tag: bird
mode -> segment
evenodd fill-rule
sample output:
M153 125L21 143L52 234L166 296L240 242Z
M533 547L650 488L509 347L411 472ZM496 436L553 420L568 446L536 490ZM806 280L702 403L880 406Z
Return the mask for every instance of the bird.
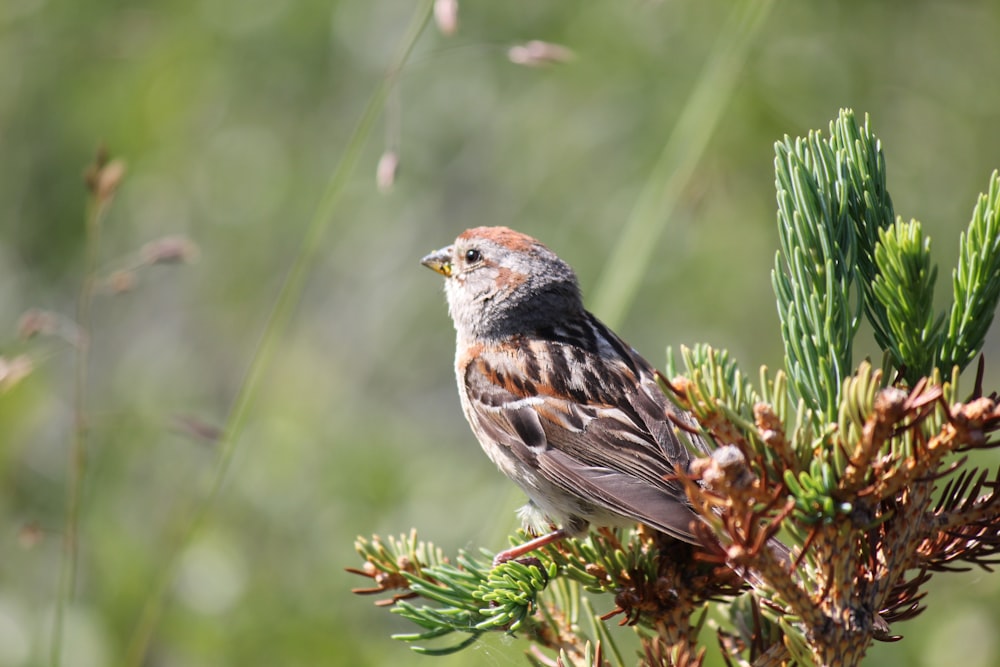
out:
M448 309L456 331L455 373L463 413L482 448L493 463L527 494L529 501L518 513L526 529L539 536L495 555L495 566L565 538L584 534L590 527L616 527L642 523L686 543L701 544L692 527L698 519L676 475L687 470L695 455L679 440L674 423L682 423L700 454L709 454L692 416L674 405L657 384L654 367L585 308L576 275L571 267L537 239L504 226L481 226L463 231L452 244L424 256L420 263L444 276Z

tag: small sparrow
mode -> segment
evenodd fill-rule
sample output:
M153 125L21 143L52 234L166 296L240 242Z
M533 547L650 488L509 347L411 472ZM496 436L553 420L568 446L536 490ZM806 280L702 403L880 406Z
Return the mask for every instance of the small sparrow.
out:
M463 412L486 454L531 499L519 513L527 528L542 532L554 525L559 528L495 556L496 565L566 537L582 534L591 526L648 525L685 542L700 544L690 528L697 519L674 472L686 471L693 455L677 440L672 419L694 428L693 418L677 409L662 392L655 379L652 366L584 308L576 276L570 266L534 238L505 227L479 227L465 231L450 245L424 257L421 263L444 276L449 311L457 332L455 369Z

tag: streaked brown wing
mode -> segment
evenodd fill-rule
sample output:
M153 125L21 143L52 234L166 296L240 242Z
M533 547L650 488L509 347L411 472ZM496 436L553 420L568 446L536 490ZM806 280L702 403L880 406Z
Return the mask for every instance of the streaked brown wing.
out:
M693 543L698 543L690 527L696 515L673 490L650 484L645 480L606 467L586 466L571 456L555 448L551 448L538 457L540 471L547 478L562 487L576 489L576 493L583 494L595 504L617 514L644 523L681 540Z
M655 384L650 366L595 320L594 344L587 348L562 341L545 340L546 352L585 366L592 375L538 362L539 351L535 342L522 341L517 353L531 358L511 356L508 348L494 352L486 350L465 367L465 385L478 431L509 451L510 455L530 467L549 484L604 510L640 521L686 541L694 541L689 528L693 516L676 482L668 481L676 463L685 467L691 457L677 439L667 416L668 402ZM593 369L603 380L594 384ZM535 374L524 377L525 369L535 369ZM559 374L559 382L551 381L551 373Z

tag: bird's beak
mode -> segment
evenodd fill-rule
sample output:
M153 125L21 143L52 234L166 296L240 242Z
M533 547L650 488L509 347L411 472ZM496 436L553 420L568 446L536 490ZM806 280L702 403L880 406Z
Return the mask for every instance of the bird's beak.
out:
M451 261L452 247L448 247L440 249L429 254L422 258L421 262L422 264L446 277L451 277L453 268Z

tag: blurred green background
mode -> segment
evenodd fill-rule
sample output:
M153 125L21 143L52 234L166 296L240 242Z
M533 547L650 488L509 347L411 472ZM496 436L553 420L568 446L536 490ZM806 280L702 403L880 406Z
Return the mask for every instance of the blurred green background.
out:
M221 494L179 563L145 663L155 667L226 665L522 665L523 642L496 636L451 659L423 658L388 636L412 628L347 590L367 582L342 570L355 565L354 536L419 531L446 549L503 546L522 499L481 454L460 413L451 367L454 343L439 280L417 261L470 225L507 224L539 237L577 268L585 294L592 294L613 245L708 57L732 4L722 0L626 0L622 2L461 3L459 31L449 37L428 26L396 89L400 123L375 128L331 220L302 296L262 383ZM416 5L378 0L210 0L134 3L111 0L3 0L0 17L0 355L29 354L36 370L0 399L0 667L49 664L51 625L58 587L73 418L73 351L57 338L17 341L17 318L31 306L72 317L81 279L85 196L80 174L102 142L129 167L104 229L99 259L103 274L125 265L141 245L165 235L185 235L201 249L196 264L145 268L128 294L100 294L94 303L87 464L80 505L80 577L66 620L63 665L94 667L122 663L138 616L218 458L217 447L178 428L178 419L221 425L249 363L273 302L327 182ZM934 241L944 306L960 233L1000 156L1000 5L993 0L776 2L740 66L737 85L721 106L721 120L669 220L619 332L660 367L666 346L703 341L728 348L747 370L782 362L769 274L776 246L772 143L828 124L842 106L869 113L885 150L897 214L922 220ZM936 579L925 615L892 629L907 639L871 650L871 665L1000 665L1000 577L977 573ZM507 48L534 38L564 45L576 55L570 63L531 68L510 63ZM402 167L391 193L379 193L373 176L380 155L397 137ZM1000 359L1000 335L987 339L987 360Z

